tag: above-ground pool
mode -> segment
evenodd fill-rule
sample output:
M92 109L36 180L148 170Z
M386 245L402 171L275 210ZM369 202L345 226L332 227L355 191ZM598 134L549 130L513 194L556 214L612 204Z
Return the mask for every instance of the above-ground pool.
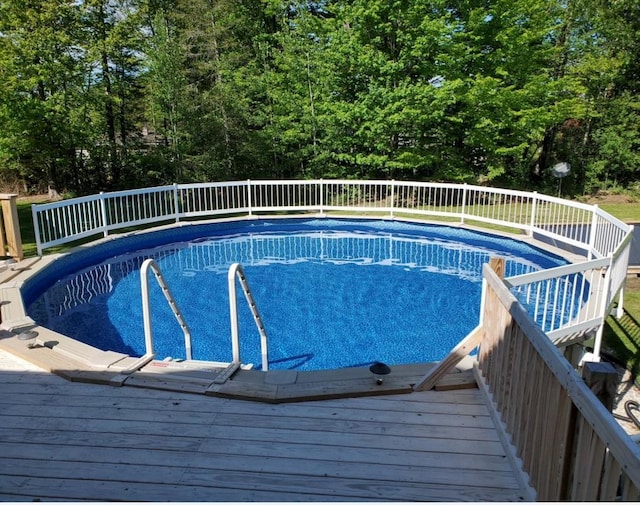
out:
M439 361L478 324L483 264L493 256L505 257L507 277L567 263L562 259L518 241L478 232L444 226L382 220L308 219L299 218L239 221L210 224L192 224L120 238L63 257L28 281L22 291L29 316L41 325L104 350L111 350L138 356L145 354L139 267L146 258L153 258L161 269L193 336L193 359L211 361L232 361L227 274L230 264L241 262L268 335L269 369L315 370L367 365L376 360L392 364ZM151 302L156 358L185 358L183 333L156 283L150 278ZM239 292L238 296L242 362L260 364L260 338L248 307Z

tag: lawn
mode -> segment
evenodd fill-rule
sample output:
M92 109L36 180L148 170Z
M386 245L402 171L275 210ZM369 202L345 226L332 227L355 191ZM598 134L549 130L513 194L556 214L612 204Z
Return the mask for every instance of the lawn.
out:
M28 200L19 200L17 206L19 222L24 254L26 257L35 256L37 252L36 248L34 231L31 210L32 202Z
M632 223L640 223L640 203L633 203L618 203L600 204L599 207L610 214L625 222Z

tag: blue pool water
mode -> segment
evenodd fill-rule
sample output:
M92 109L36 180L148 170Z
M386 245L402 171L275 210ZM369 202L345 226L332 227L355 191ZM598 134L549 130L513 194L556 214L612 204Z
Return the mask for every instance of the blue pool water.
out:
M138 356L145 353L139 268L145 258L155 258L193 334L193 359L231 361L231 351L227 271L234 261L242 264L269 337L269 369L315 370L365 365L375 361L397 364L439 360L478 324L482 266L493 255L507 258L507 276L558 266L567 262L522 243L486 234L442 226L383 221L328 219L262 220L187 226L113 241L59 260L33 279L23 290L29 315L40 324L94 346ZM150 273L150 287L156 357L185 358L182 332ZM260 366L259 336L240 289L238 299L242 361Z

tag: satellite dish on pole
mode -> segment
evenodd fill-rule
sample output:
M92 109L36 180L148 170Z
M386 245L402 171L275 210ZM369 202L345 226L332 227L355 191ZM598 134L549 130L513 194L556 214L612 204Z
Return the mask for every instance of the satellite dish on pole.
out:
M570 173L570 164L565 162L560 162L553 166L551 170L554 177L558 178L562 178L566 176Z
M554 165L551 169L553 176L559 179L558 196L562 195L561 194L561 188L562 178L566 177L570 173L571 167L569 163L565 162L561 162Z

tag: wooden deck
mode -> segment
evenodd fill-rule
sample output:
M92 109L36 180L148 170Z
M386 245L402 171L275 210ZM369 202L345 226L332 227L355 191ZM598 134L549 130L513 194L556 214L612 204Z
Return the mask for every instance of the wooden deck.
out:
M72 383L0 350L0 501L62 500L227 501L521 501L528 495L519 485L479 389L471 389L275 404L139 388Z

